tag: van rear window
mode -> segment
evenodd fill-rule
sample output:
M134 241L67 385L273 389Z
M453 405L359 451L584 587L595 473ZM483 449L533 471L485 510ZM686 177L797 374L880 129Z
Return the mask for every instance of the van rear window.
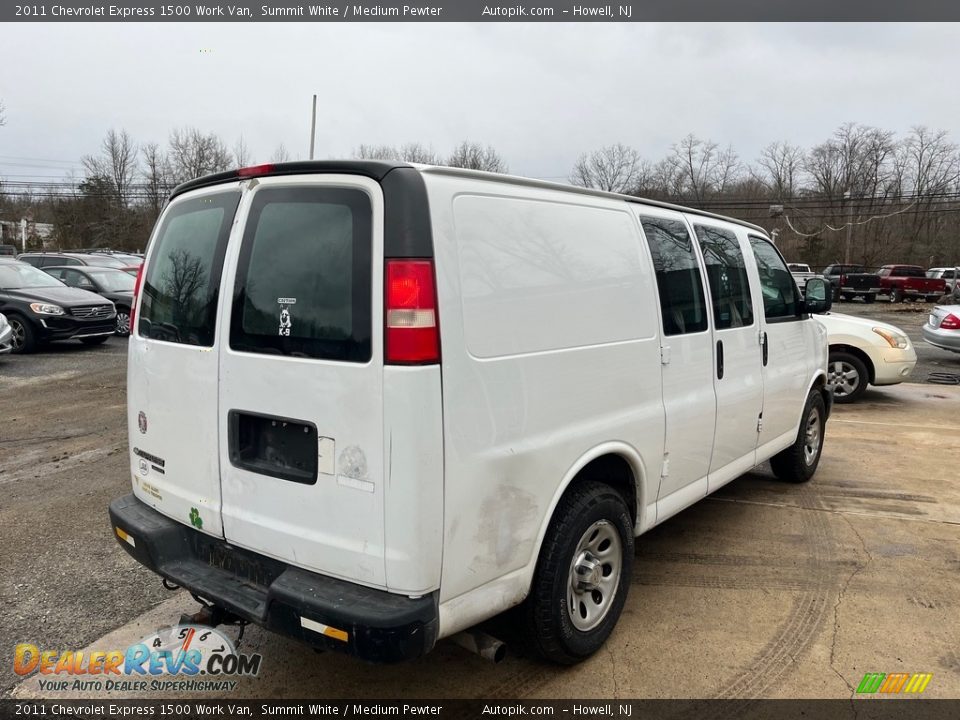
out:
M231 348L239 351L366 363L371 357L371 299L372 211L369 197L360 190L344 188L280 187L259 189L253 200L240 251L230 331Z
M138 332L143 337L176 343L210 347L214 343L217 304L225 249L240 196L238 190L202 196L178 202L168 208L154 242L156 246L151 255L142 284Z

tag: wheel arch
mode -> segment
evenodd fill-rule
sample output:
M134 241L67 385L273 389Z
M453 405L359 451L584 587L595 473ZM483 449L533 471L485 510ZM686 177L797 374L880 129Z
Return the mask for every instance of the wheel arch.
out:
M604 483L619 491L624 496L631 513L635 535L648 526L646 515L648 493L645 480L649 475L643 459L634 447L622 441L612 441L598 445L583 453L567 471L550 501L540 526L529 568L529 576L531 580L547 530L564 495L577 484L591 480Z

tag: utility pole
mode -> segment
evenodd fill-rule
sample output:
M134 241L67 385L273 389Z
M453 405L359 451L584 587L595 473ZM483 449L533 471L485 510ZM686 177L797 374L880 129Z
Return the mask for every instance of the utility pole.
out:
M312 103L312 113L310 137L310 144L309 159L314 160L315 140L316 116L316 111L317 95L314 93Z
M853 224L852 219L852 212L853 208L852 203L852 191L849 190L844 193L844 198L847 204L847 223L844 262L845 265L849 265L851 261L852 228Z

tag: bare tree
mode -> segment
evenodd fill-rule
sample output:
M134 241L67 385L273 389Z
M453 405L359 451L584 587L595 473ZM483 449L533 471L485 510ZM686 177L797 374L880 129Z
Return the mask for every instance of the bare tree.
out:
M233 147L233 158L235 166L239 168L246 167L252 164L249 148L242 134L241 134Z
M212 133L206 135L194 128L174 129L169 138L168 158L172 182L178 183L204 175L230 169L232 158L222 139Z
M164 202L164 198L171 188L166 159L158 143L152 142L141 147L141 153L144 165L142 175L146 203L154 218L158 216Z
M353 155L359 159L390 160L400 160L400 152L396 147L384 144L378 145L373 145L361 144L358 148L353 151Z
M700 139L690 133L673 147L668 161L673 165L673 170L671 180L681 188L681 193L699 204L713 195L724 192L727 187L738 179L741 166L737 155L731 146L722 151L715 142Z
M634 149L619 143L579 156L570 177L570 182L575 185L612 192L625 193L635 192L641 184L641 169L642 163L639 153Z
M762 171L757 174L760 181L773 192L775 198L779 200L793 197L798 189L804 162L804 153L802 149L785 141L779 141L768 144L761 152L761 156L757 162Z
M430 165L436 165L441 164L441 160L431 147L428 147L418 142L411 142L403 145L398 151L399 158L406 162Z
M138 173L137 158L137 147L126 130L117 131L111 128L102 142L100 155L94 156L89 155L82 158L82 163L88 177L104 178L111 183L116 198L120 205L124 206L128 204L132 182Z
M486 146L466 140L456 146L446 162L447 166L499 173L508 173L508 167L505 161L491 145Z
M280 142L275 149L271 157L271 161L276 163L287 162L291 160L291 156L284 143Z

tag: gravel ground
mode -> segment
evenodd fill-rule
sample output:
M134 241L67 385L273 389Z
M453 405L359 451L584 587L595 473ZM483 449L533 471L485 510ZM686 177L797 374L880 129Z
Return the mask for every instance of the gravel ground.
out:
M109 500L130 490L125 417L126 341L112 337L104 346L90 348L77 343L58 343L33 356L0 356L0 588L5 620L0 625L0 643L9 661L0 664L0 695L7 695L18 679L9 660L15 643L27 641L49 649L81 648L112 630L129 622L171 596L152 575L117 548L106 517ZM920 361L910 380L924 383L932 372L960 373L960 356L924 344L919 331L932 305L917 303L867 305L857 302L837 304L836 311L890 322L906 331L914 341ZM887 397L883 391L873 391L864 398L864 407Z
M4 619L0 626L0 646L7 661L0 663L0 695L5 695L18 679L12 669L12 650L18 642L30 642L49 649L81 647L119 624L129 621L168 596L155 577L117 549L106 514L109 500L129 490L125 417L126 340L112 338L100 347L87 347L79 343L58 343L33 356L0 356L0 588Z

